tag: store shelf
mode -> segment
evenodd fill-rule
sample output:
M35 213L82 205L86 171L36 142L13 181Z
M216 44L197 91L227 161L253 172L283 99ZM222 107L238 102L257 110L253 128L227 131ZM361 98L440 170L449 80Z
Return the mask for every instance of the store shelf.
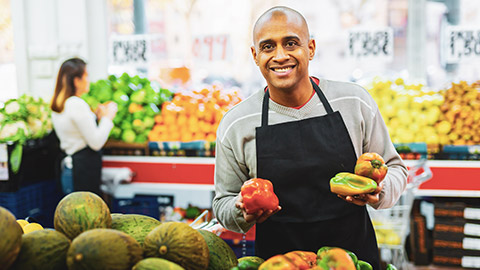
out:
M152 183L166 185L161 188L199 189L200 188L213 190L214 178L214 158L210 157L162 157L140 156L104 156L103 161L103 167L128 167L135 173L132 182L137 184L142 183ZM480 175L480 161L435 160L430 160L426 163L430 168L433 174L432 179L421 185L416 195L421 196L474 197L480 197L480 186L476 180ZM407 166L413 166L419 161L411 160L405 160ZM144 188L149 189L154 188L150 186ZM183 185L194 185L187 187ZM161 186L154 186L157 188Z

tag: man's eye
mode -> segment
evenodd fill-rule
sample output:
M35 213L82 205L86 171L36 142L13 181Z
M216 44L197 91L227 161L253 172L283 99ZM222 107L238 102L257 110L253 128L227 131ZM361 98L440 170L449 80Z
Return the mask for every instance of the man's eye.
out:
M296 42L294 41L289 41L286 43L286 47L294 47L296 44Z
M270 44L266 44L262 46L262 50L269 50L273 49L273 45Z

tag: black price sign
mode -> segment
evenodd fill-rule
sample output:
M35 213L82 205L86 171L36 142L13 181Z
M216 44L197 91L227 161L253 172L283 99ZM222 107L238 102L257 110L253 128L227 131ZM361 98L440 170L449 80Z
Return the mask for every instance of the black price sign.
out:
M129 36L121 37L123 36L116 37L111 39L111 61L113 65L139 65L139 66L147 64L150 52L150 44L147 39L145 35L137 35L135 36Z
M373 30L353 30L349 31L347 53L348 57L359 59L365 58L369 58L389 60L393 59L393 32L391 28L383 28L385 29Z
M448 63L456 63L463 59L475 58L480 56L480 29L469 29L457 27L447 27L446 59Z

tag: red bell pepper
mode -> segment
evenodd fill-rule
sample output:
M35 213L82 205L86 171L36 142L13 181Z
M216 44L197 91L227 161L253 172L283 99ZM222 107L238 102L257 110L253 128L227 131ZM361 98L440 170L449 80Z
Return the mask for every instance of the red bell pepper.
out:
M387 173L388 169L383 159L379 154L375 153L363 153L357 160L356 165L354 170L355 174L367 177L372 179L379 183L384 179Z
M268 180L263 179L259 178L255 178L247 181L242 185L241 190L241 194L243 198L243 201L247 214L255 213L261 210L265 211L270 210L274 211L278 208L279 202L278 198L274 192L272 183Z

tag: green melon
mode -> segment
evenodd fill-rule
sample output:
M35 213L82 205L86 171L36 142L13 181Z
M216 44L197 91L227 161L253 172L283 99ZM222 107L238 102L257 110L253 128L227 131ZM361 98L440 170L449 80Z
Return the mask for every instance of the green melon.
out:
M99 196L91 192L73 192L64 197L59 203L56 208L54 216L54 228L58 231L64 233L68 238L73 239L81 233L90 229L101 228L110 228L112 220L108 206Z
M189 270L205 270L208 268L209 258L209 250L206 242L200 233L185 223L177 222L165 222L153 229L146 237L144 243L145 257L156 257L163 258L176 263Z
M67 254L67 265L69 270L125 270L129 270L139 261L143 259L142 255L143 251L139 243L130 236L117 230L109 229L92 229L82 233L73 240Z
M156 227L162 223L155 218L143 215L135 214L126 214L124 215L112 214L112 224L111 228L124 232L133 237L142 247L146 235Z
M203 230L198 230L205 240L208 246L209 250L209 261L208 270L228 270L237 265L238 263L237 257L232 249L225 241L215 234L209 231Z
M131 269L134 270L156 270L160 269L165 270L184 270L184 268L173 262L160 258L150 257L152 258L147 258L140 261Z
M38 230L22 235L22 241L21 250L16 260L11 269L26 270L32 269L53 270L62 270L66 269L66 255L71 241L63 234L54 230Z
M21 247L22 237L23 231L21 227L17 222L15 216L8 210L0 206L0 231L1 235L0 240L0 269L8 269L10 265L14 262L18 255L20 251Z

